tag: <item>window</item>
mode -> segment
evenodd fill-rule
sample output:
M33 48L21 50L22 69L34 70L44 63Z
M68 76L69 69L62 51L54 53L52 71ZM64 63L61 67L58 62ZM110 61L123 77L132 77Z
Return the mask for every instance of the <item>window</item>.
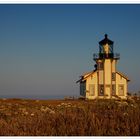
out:
M95 85L94 84L90 84L89 87L89 96L94 96L95 92Z
M80 95L85 96L86 84L86 82L81 82L80 85Z
M100 54L103 53L103 49L102 45L99 45L99 50Z
M118 92L119 96L123 96L124 94L124 85L119 85L118 90L119 94Z
M110 45L110 53L113 53L113 45Z
M104 67L103 63L98 63L98 68L99 70L103 70L104 68Z
M112 81L115 81L116 79L116 73L114 71L112 74Z
M104 95L104 85L99 85L99 95L102 96Z
M112 95L115 95L116 93L116 86L114 85L112 85Z

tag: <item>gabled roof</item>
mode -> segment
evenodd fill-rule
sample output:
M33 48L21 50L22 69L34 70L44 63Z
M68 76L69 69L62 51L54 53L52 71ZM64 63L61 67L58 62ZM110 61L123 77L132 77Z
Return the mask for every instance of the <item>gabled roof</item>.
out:
M117 71L115 72L124 78L128 81L130 81L127 76Z
M80 76L86 76L91 74L92 73L94 72L92 71L84 73Z
M83 81L84 81L90 76L95 73L97 72L94 70L90 72L88 72L86 73L81 76L80 75L81 79L76 82L77 83Z
M97 72L97 70L95 71L93 71L85 73L81 76L80 77L82 78L77 81L75 82L77 83L83 81L85 81L88 77ZM128 78L128 77L121 73L117 71L115 72L124 78L128 81L130 81Z

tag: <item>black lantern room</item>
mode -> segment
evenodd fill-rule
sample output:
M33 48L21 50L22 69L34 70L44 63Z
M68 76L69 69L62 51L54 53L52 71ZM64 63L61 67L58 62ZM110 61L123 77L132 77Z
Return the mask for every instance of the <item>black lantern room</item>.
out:
M120 58L120 54L116 53L114 53L113 46L114 42L109 39L108 38L107 34L105 34L105 38L99 42L99 53L97 54L93 54L93 57L95 61L98 59L111 59L109 58L115 59L119 59Z
M113 58L114 54L113 49L113 44L114 42L109 39L108 38L107 34L105 34L105 38L99 42L99 56L102 58Z

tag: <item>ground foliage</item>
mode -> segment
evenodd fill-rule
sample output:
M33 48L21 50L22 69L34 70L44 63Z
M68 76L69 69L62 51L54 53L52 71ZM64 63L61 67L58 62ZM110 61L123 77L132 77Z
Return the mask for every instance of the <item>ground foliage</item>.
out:
M3 136L140 136L140 97L131 97L126 100L95 100L91 101L87 100L35 100L13 99L0 99L0 135Z

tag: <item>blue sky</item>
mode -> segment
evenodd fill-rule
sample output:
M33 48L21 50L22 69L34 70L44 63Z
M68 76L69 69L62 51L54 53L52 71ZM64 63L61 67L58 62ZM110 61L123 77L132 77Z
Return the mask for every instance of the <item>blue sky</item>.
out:
M61 98L65 96L79 96L79 85L75 83L79 78L82 73L93 70L95 62L92 59L94 53L98 53L98 42L104 38L104 34L107 33L110 39L114 41L114 51L120 53L121 57L120 61L118 61L117 69L127 75L131 81L129 84L129 91L134 92L140 90L140 65L139 61L140 57L140 5L129 4L129 5L124 4L120 5L104 4L96 5L98 4L83 4L79 5L65 4L64 5L60 4L52 5L48 4L44 5L17 5L5 5L1 4L0 7L0 97L29 98L37 98L41 99L56 98Z

